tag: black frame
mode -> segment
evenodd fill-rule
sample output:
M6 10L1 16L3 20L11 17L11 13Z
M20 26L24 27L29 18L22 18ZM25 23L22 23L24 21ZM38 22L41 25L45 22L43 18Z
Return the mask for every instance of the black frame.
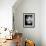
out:
M23 13L23 27L28 28L34 28L35 26L35 13ZM30 19L30 20L29 21L29 19Z

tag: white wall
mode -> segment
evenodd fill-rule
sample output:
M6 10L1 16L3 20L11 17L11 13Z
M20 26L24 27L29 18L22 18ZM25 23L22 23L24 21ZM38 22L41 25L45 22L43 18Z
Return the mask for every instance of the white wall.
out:
M42 0L41 3L41 11L40 22L40 26L41 32L41 36L42 40L41 38L42 42L42 46L46 46L46 0Z
M17 32L22 32L23 33L23 37L26 38L31 39L35 41L36 46L41 46L41 37L40 24L40 17L41 13L40 15L41 9L41 1L39 0L23 0L23 2L19 3L21 4L16 7L16 5L14 5L15 7L13 9L15 22L15 29L19 31ZM23 25L23 13L27 13L25 12L30 13L35 13L35 28L24 28Z
M12 28L12 7L16 1L17 0L0 0L0 27L6 27L10 29Z

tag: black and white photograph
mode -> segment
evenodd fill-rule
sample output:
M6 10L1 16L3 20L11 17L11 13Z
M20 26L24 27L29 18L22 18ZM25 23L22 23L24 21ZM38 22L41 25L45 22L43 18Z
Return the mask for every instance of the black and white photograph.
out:
M35 13L24 13L23 16L23 26L25 27L29 27L34 28L35 26Z

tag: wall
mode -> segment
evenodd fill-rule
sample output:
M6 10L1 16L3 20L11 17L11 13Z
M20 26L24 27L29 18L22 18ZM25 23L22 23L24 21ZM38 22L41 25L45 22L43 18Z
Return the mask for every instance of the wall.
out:
M42 46L46 46L46 0L42 0L41 3L41 10L40 21L40 26L41 34Z
M40 17L41 13L40 15L41 9L41 3L40 5L41 1L39 0L24 0L16 7L16 5L14 5L15 7L13 7L14 18L15 22L14 21L15 26L15 30L18 30L18 32L22 32L23 34L24 39L27 39L25 38L29 39L34 40L36 45L37 46L41 46L41 37L40 24ZM23 13L35 13L35 28L24 28L23 25Z
M15 0L0 0L0 27L6 27L10 29L12 29L12 8L13 4L17 1Z

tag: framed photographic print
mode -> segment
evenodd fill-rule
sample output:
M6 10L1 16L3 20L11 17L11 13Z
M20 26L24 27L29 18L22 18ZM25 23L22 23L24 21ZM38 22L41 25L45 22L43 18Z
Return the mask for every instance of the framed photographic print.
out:
M26 27L34 28L35 26L35 13L23 13L23 26Z

